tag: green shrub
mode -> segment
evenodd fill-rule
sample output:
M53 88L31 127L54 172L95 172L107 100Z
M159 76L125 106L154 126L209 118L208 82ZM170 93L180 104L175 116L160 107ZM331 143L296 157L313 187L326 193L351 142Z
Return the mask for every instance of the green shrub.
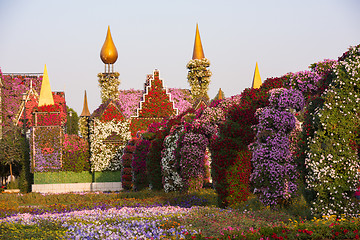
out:
M8 183L7 188L8 189L19 189L19 181L20 180L16 179L15 180Z

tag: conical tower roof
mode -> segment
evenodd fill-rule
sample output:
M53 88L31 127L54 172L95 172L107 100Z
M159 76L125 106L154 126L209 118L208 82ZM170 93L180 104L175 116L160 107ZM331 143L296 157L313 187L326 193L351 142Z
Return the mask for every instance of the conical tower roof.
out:
M48 75L47 71L46 64L45 64L43 77L42 82L39 99L39 103L38 106L50 105L54 105L54 101L51 89Z
M199 31L198 27L198 23L196 26L196 31L195 40L194 44L193 55L192 59L200 59L205 58L203 49L202 45Z
M110 28L108 25L108 29L106 38L101 50L100 55L101 60L106 64L114 64L116 61L118 57L118 53L114 43L111 35Z
M259 87L263 84L262 83L258 67L258 63L256 61L256 65L253 79L252 88L261 88Z
M218 100L222 100L223 98L223 96L221 88L219 88L218 96Z
M90 116L90 112L88 108L87 97L86 91L85 89L84 102L83 109L81 114L80 117L88 117Z

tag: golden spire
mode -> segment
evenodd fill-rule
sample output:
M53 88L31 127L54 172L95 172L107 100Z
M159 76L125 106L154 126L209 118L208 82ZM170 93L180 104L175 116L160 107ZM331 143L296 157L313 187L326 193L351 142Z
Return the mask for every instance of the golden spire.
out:
M106 38L101 50L100 55L102 61L106 64L114 64L116 61L118 57L117 49L116 48L112 39L110 31L110 27L108 25L108 29Z
M196 31L195 40L194 44L193 55L192 59L200 59L205 58L202 46L200 35L198 27L198 23L196 26Z
M84 102L83 109L81 114L80 117L86 117L90 116L90 113L88 108L87 97L86 91L85 89Z
M221 88L219 88L218 96L218 100L222 100L223 98L223 96Z
M43 77L41 87L40 93L38 106L50 105L54 105L54 102L52 93L51 89L48 75L47 71L46 64L45 64Z
M259 87L263 84L262 83L258 67L258 63L256 61L256 65L254 74L252 87L255 88L261 88Z

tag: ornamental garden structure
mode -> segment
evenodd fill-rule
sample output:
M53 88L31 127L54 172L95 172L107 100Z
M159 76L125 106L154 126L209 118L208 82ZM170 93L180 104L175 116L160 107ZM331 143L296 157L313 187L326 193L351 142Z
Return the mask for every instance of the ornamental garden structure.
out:
M359 117L360 45L352 47L337 60L326 60L310 65L309 70L261 80L257 62L255 68L252 87L244 90L241 94L225 98L220 88L216 98L211 101L207 93L211 76L209 60L205 58L197 25L193 55L187 66L190 89L166 89L157 69L147 76L143 90L119 90L119 74L113 70L118 56L109 28L100 56L105 65L105 72L97 74L101 93L101 105L92 113L88 110L86 91L84 98L84 107L79 120L80 136L66 133L66 111L65 94L61 92L52 92L46 68L43 75L31 78L19 76L13 77L1 74L1 102L3 111L1 115L2 133L11 122L29 129L31 161L31 170L34 175L33 191L42 192L98 191L138 190L149 188L158 190L187 192L209 186L216 189L219 207L232 207L247 199L252 191L264 205L271 207L286 206L297 196L304 196L314 215L342 215L353 216L359 213L355 196L360 196L359 185L360 173L359 148ZM26 92L22 101L20 92Z

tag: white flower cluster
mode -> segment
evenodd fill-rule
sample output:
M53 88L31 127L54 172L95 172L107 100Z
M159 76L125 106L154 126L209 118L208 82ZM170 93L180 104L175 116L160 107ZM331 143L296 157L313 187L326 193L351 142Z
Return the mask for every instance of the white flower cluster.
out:
M120 83L119 76L120 74L116 72L112 73L100 73L98 74L99 80L98 80L100 88L101 88L101 95L102 103L106 102L109 99L118 99L119 97L119 92L118 87Z
M190 60L188 64L187 65L188 70L189 68L188 77L187 77L191 88L191 92L193 99L204 96L208 97L207 93L209 88L210 80L211 75L212 75L211 71L206 68L210 66L210 62L208 59L204 58L202 59L196 59Z
M90 159L91 163L91 171L103 171L107 170L112 171L120 170L121 166L121 161L119 157L116 157L116 153L121 153L127 142L131 139L130 126L129 121L118 121L114 120L107 122L102 122L96 118L92 120L90 127L90 139L91 143L90 147L91 157ZM120 145L105 141L107 138L114 135L114 134L120 137L121 141Z
M180 175L176 170L177 166L176 165L176 161L175 152L177 145L179 137L179 133L180 132L176 131L171 135L167 136L164 141L164 149L162 152L162 157L161 162L162 166L162 170L164 181L164 188L165 192L176 191L177 191L181 190L183 186L183 182L181 177Z
M353 194L359 182L360 176L360 164L357 150L354 140L358 137L355 133L360 123L360 119L358 115L360 111L360 89L356 86L360 86L360 56L358 47L351 47L346 57L334 68L335 78L326 91L322 95L324 102L323 106L319 107L311 114L316 131L313 137L307 137L307 143L310 149L306 153L305 165L308 171L306 178L307 186L317 193L317 197L313 204L312 210L314 214L327 215L349 215L358 214Z

